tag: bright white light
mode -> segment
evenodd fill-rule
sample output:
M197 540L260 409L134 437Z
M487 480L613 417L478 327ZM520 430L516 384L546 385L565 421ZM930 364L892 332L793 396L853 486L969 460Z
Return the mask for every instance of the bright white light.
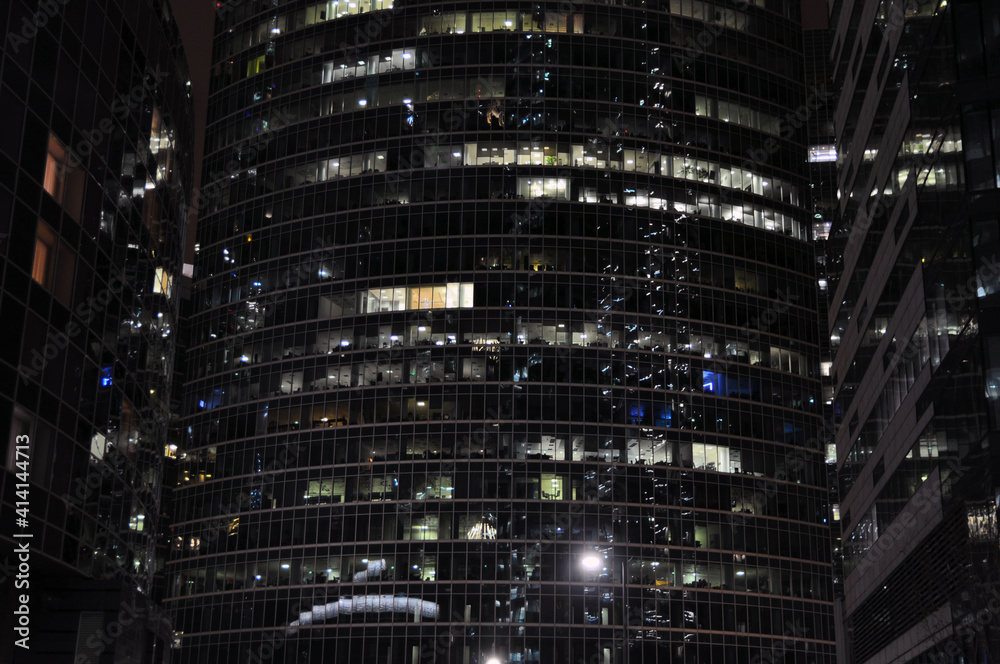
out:
M359 99L361 100L358 100L358 105L363 107L367 105L367 100L363 99Z
M812 163L835 162L838 158L835 145L818 145L809 147L808 156L808 161Z
M584 568L589 569L600 569L602 561L600 557L596 555L591 554L586 556L581 562Z

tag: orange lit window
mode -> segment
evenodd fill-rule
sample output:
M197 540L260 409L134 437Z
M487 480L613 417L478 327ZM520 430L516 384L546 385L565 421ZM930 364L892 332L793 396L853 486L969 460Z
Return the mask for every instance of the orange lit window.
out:
M50 133L43 185L47 193L58 203L75 219L79 220L82 205L85 176L84 170L70 165L69 152L64 144L54 135Z
M44 188L57 202L62 203L64 198L67 166L67 151L65 147L54 135L50 134L44 182Z
M39 221L32 270L32 278L52 294L65 305L69 306L71 298L75 268L75 254L66 243L58 241L54 232L44 221Z
M56 241L55 234L48 225L40 221L37 234L32 274L34 280L47 289L51 289L53 280L52 272L55 264L56 248Z

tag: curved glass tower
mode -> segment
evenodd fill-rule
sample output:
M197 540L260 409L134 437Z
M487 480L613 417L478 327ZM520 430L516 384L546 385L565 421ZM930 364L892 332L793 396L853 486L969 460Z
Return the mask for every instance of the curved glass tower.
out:
M601 664L776 661L833 662L825 445L820 445L815 278L797 131L820 98L803 89L798 6L782 1L599 4L579 2L400 4L366 1L223 4L218 18L192 335L187 424L171 563L172 609L184 662L546 662Z

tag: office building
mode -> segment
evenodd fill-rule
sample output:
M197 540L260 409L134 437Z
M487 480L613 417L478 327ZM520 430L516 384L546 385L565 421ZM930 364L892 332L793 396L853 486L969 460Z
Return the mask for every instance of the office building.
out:
M170 444L166 437L177 314L174 286L181 273L184 206L190 183L191 122L185 61L167 3L160 0L37 3L15 0L0 7L0 95L4 130L0 134L0 331L0 431L3 443L0 514L2 626L0 660L7 662L168 662L172 631L154 592L163 561L156 554L159 530L166 527L161 512L161 467ZM28 620L28 635L14 631Z
M815 260L803 120L829 100L824 90L806 90L798 3L784 0L536 3L313 2L221 3L217 16L185 410L168 583L181 660L193 664L228 662L544 662L608 664L771 661L834 662L828 492L822 436Z
M833 3L833 66L842 94L834 116L837 133L839 220L832 233L829 281L838 458L844 580L844 662L982 662L995 660L1000 649L997 627L997 375L997 169L990 126L996 116L996 53L1000 7L991 1Z

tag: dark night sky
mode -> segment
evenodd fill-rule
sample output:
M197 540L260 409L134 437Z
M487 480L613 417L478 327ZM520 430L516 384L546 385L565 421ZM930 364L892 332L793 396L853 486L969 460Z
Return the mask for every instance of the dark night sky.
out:
M170 0L182 37L190 71L195 112L195 134L194 179L196 191L200 183L201 164L208 91L212 33L214 22L215 0ZM196 215L192 214L189 224L185 262L192 263L194 258L193 249L195 238ZM194 209L197 198L194 194L191 201Z
M801 0L802 12L802 20L803 28L807 30L814 29L821 29L827 27L827 22L828 13L827 0Z

